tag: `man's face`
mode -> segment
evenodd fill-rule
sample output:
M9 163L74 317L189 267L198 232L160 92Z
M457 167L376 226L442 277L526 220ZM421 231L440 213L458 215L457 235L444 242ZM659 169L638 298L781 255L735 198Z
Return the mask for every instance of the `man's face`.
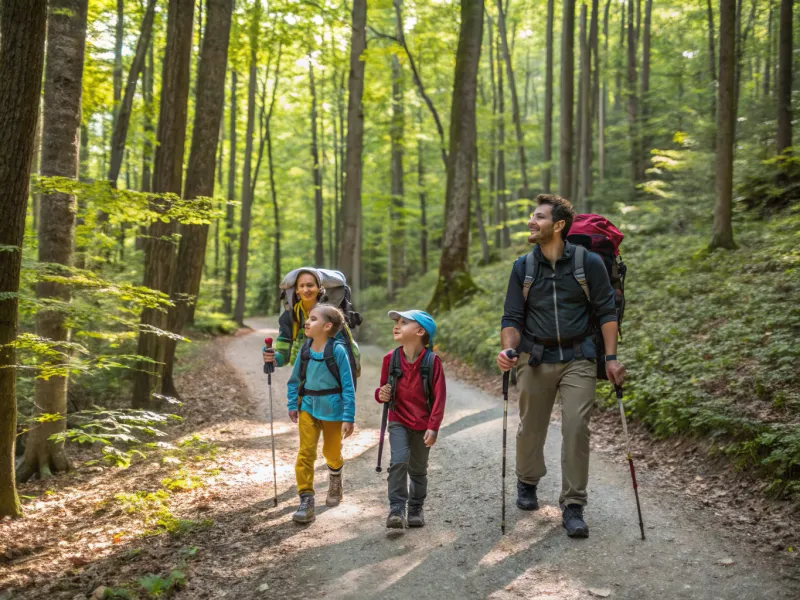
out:
M560 235L564 222L553 223L552 216L552 206L548 204L544 204L537 207L531 215L528 223L528 227L530 231L528 241L533 244L537 243L541 244L550 242L555 235Z

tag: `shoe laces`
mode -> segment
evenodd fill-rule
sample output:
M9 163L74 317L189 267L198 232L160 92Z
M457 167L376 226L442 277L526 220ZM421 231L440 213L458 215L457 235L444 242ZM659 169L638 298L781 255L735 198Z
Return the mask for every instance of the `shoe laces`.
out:
M422 506L414 505L413 506L409 506L408 512L408 516L411 517L415 517L420 515L422 511Z
M583 519L583 507L579 505L569 505L564 509L564 513L563 515L565 520L573 518Z

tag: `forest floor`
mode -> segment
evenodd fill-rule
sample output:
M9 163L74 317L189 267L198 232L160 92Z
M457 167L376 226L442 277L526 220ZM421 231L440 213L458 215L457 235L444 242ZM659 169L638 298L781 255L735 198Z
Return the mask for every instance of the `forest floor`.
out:
M265 335L274 335L275 319L253 319L236 337L216 340L203 348L178 378L184 423L171 430L167 441L125 471L93 465L49 481L24 484L26 519L0 522L0 599L129 597L224 598L490 598L763 599L796 598L800 593L800 565L796 534L785 504L768 502L745 481L732 479L699 452L673 441L653 443L642 433L633 436L647 540L640 540L634 500L622 445L610 413L595 420L587 521L592 532L588 540L569 540L562 529L557 502L560 479L560 430L556 408L545 448L549 473L540 485L540 511L525 514L514 507L514 435L518 422L515 393L510 404L507 536L500 535L500 464L502 409L499 384L447 359L448 403L441 435L431 454L425 528L391 533L386 531L386 475L375 472L381 410L372 397L384 351L374 346L363 346L355 434L345 442L344 500L338 508L324 508L327 473L321 456L317 466L319 507L315 523L300 527L290 520L297 503L293 468L298 439L285 411L286 368L273 377L279 506L273 507L272 463L269 424L269 402L259 354Z

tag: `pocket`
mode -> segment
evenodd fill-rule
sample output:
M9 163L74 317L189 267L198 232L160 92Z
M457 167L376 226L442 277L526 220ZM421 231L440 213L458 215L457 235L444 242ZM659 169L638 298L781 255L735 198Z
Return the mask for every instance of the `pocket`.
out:
M596 347L594 341L591 337L586 337L581 344L581 349L585 358L591 360L589 361L595 362L597 358L597 352Z

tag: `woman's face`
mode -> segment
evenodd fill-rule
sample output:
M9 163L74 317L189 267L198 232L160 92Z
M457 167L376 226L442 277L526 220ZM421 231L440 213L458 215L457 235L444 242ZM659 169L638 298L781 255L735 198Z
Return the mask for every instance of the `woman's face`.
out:
M302 273L298 278L296 285L296 293L305 306L315 305L318 299L319 287L314 276L309 273Z

